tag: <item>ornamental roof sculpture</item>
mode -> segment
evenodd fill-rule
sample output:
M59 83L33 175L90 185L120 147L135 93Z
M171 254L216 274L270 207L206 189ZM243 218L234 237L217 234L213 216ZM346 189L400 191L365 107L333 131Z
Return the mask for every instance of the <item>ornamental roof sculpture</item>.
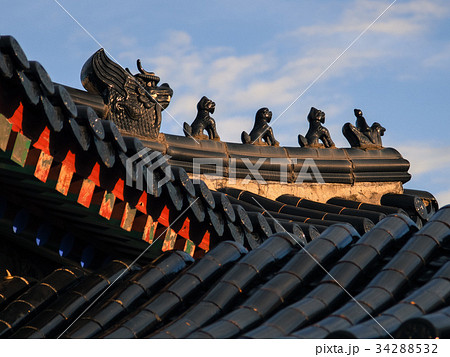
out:
M105 118L115 123L119 128L137 135L148 137L154 139L158 137L161 124L161 112L169 105L173 92L166 82L158 86L160 78L153 73L143 70L139 59L137 62L137 66L140 73L134 75L109 59L104 50L100 49L89 58L84 65L81 72L81 80L84 87L90 92L101 96L108 109Z
M356 127L349 123L344 124L342 131L345 136L352 147L357 147L363 149L377 149L382 148L382 141L381 136L383 136L386 129L376 122L369 127L360 109L354 109L354 113L356 118Z
M254 125L249 135L246 131L242 131L241 137L242 143L246 144L261 145L265 144L269 146L279 146L279 142L275 139L272 128L269 125L272 118L272 113L269 109L264 107L260 109L256 112Z
M197 104L197 115L195 119L191 125L184 123L183 128L184 132L187 137L191 137L195 139L203 139L216 140L220 141L220 138L217 132L215 120L209 114L213 114L215 110L215 102L205 96L203 96ZM207 137L202 133L205 131L207 132Z
M325 113L322 111L312 107L309 113L307 118L309 123L309 129L305 138L301 135L298 136L298 142L301 147L318 147L333 148L336 146L332 140L328 129L323 126L325 122ZM319 140L322 141L322 144L319 143Z

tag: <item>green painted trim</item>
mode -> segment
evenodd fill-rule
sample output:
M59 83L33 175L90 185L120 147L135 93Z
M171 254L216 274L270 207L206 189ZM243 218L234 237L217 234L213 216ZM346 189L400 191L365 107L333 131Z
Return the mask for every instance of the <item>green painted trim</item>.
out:
M22 134L18 132L14 146L12 151L11 160L15 162L24 168L28 153L31 146L31 141Z
M12 124L8 121L4 115L0 114L0 149L4 151L6 151L12 128Z

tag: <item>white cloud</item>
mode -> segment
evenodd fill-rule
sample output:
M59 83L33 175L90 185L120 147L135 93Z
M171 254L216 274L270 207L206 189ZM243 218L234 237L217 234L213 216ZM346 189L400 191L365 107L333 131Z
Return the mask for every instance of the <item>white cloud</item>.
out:
M397 36L415 35L427 30L429 23L435 19L445 17L449 12L448 6L442 1L415 0L406 2L398 1L385 12L373 25L369 31L373 33L378 33L386 35ZM290 34L294 35L305 35L334 36L338 33L360 33L366 29L389 5L392 1L378 1L356 0L335 23L328 23L320 25L302 26Z
M221 137L221 140L233 142L241 142L241 134L244 130L248 132L252 129L254 117L248 116L249 117L239 116L235 116L237 117L225 118L217 122L217 128Z
M429 55L425 58L423 62L424 66L428 68L429 69L434 69L438 67L441 68L448 69L448 65L450 61L450 44L445 44L445 45L441 47L437 47L434 52L429 53Z
M317 25L301 27L294 33L302 36L306 35L308 36L317 35L324 36L335 35L338 33L360 33L367 29L371 25L371 21L360 22L346 18L340 23L334 24L330 26L319 26ZM420 31L424 28L422 24L412 22L408 19L391 19L389 20L381 21L374 24L369 30L370 32L394 35L406 35L416 33ZM356 19L359 16L355 15ZM375 20L376 16L372 19Z
M431 192L437 199L441 207L442 206L450 203L450 192L448 189L448 178L450 175L450 146L433 147L431 142L427 144L421 143L408 143L410 144L400 145L395 148L411 163L409 172L412 176L412 180L406 184L406 188L419 189Z
M398 145L398 149L404 157L408 159L411 163L410 174L417 176L424 175L431 177L439 172L445 171L450 173L450 155L448 154L450 151L450 147L433 147L429 144L425 146L423 142L419 144Z
M404 2L398 1L395 6L394 11L404 15L410 15L416 18L441 18L449 14L448 2L445 0L436 0L432 1L426 0L414 0L412 1Z

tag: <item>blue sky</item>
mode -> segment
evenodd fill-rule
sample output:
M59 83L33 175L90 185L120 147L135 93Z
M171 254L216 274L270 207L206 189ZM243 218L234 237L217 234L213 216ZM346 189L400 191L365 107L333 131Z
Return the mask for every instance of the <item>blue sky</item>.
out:
M394 0L310 1L289 0L279 1L115 1L60 0L60 4L123 66L136 72L136 59L140 58L145 69L155 72L174 89L174 96L168 110L176 120L164 114L162 131L182 135L180 123L192 121L196 113L196 103L204 94L216 102L215 120L222 140L239 142L241 130L251 130L255 112L262 106L270 107L276 119L289 105L291 107L272 124L277 139L285 146L297 146L297 135L308 131L306 117L312 105L326 112L326 123L337 146L348 147L340 129L345 122L354 122L353 108L362 109L368 122L379 121L387 130L383 139L384 146L397 148L411 163L412 180L405 187L428 190L436 195L441 205L450 203L450 22L450 4L445 0L399 0L293 104L295 100ZM31 60L37 60L45 67L54 81L80 88L79 74L84 61L100 47L54 0L18 1L4 3L0 16L0 34L15 36Z

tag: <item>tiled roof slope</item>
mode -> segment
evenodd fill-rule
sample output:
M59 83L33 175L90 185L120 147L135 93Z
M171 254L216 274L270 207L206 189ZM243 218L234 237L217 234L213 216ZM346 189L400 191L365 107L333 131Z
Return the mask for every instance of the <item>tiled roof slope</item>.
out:
M38 294L37 290L43 288L60 270L29 287L24 284L11 296L5 298L10 302L0 313L3 337L24 338L62 337L69 338L228 338L232 337L263 338L292 337L300 338L349 337L386 337L390 334L406 337L417 337L411 324L426 321L428 330L432 332L435 321L429 313L445 314L450 299L450 285L448 245L450 236L450 206L444 206L420 231L411 219L402 214L390 215L361 237L350 225L342 223L329 227L317 238L302 247L287 234L275 234L257 248L249 252L237 242L222 242L195 263L185 252L167 252L147 266L128 269L126 262L114 261L104 268L92 273L82 270L58 288L58 293ZM436 331L448 331L450 320L436 318ZM5 284L16 284L17 278L9 277L0 282L0 293L4 297ZM26 313L14 309L17 303L33 307ZM92 307L76 320L82 311L95 301ZM110 290L100 295L108 285ZM327 275L322 268L328 269L331 273Z
M299 338L350 337L419 336L418 331L443 337L449 327L445 320L448 303L448 239L450 235L450 206L439 209L433 195L423 191L405 190L405 194L386 194L377 205L334 198L323 204L288 195L281 196L275 201L241 190L227 188L219 192L212 191L202 182L194 185L182 167L169 166L172 173L169 183L159 190L150 193L125 185L125 161L145 147L139 139L122 136L111 122L101 121L90 107L75 105L63 87L54 84L39 64L28 60L13 37L1 36L0 42L0 227L2 240L12 257L32 253L48 264L41 272L55 270L45 276L23 274L19 264L11 264L4 253L0 256L0 296L0 337L128 338L133 337L169 338L260 338L293 337ZM153 242L149 251L134 265L129 264Z

